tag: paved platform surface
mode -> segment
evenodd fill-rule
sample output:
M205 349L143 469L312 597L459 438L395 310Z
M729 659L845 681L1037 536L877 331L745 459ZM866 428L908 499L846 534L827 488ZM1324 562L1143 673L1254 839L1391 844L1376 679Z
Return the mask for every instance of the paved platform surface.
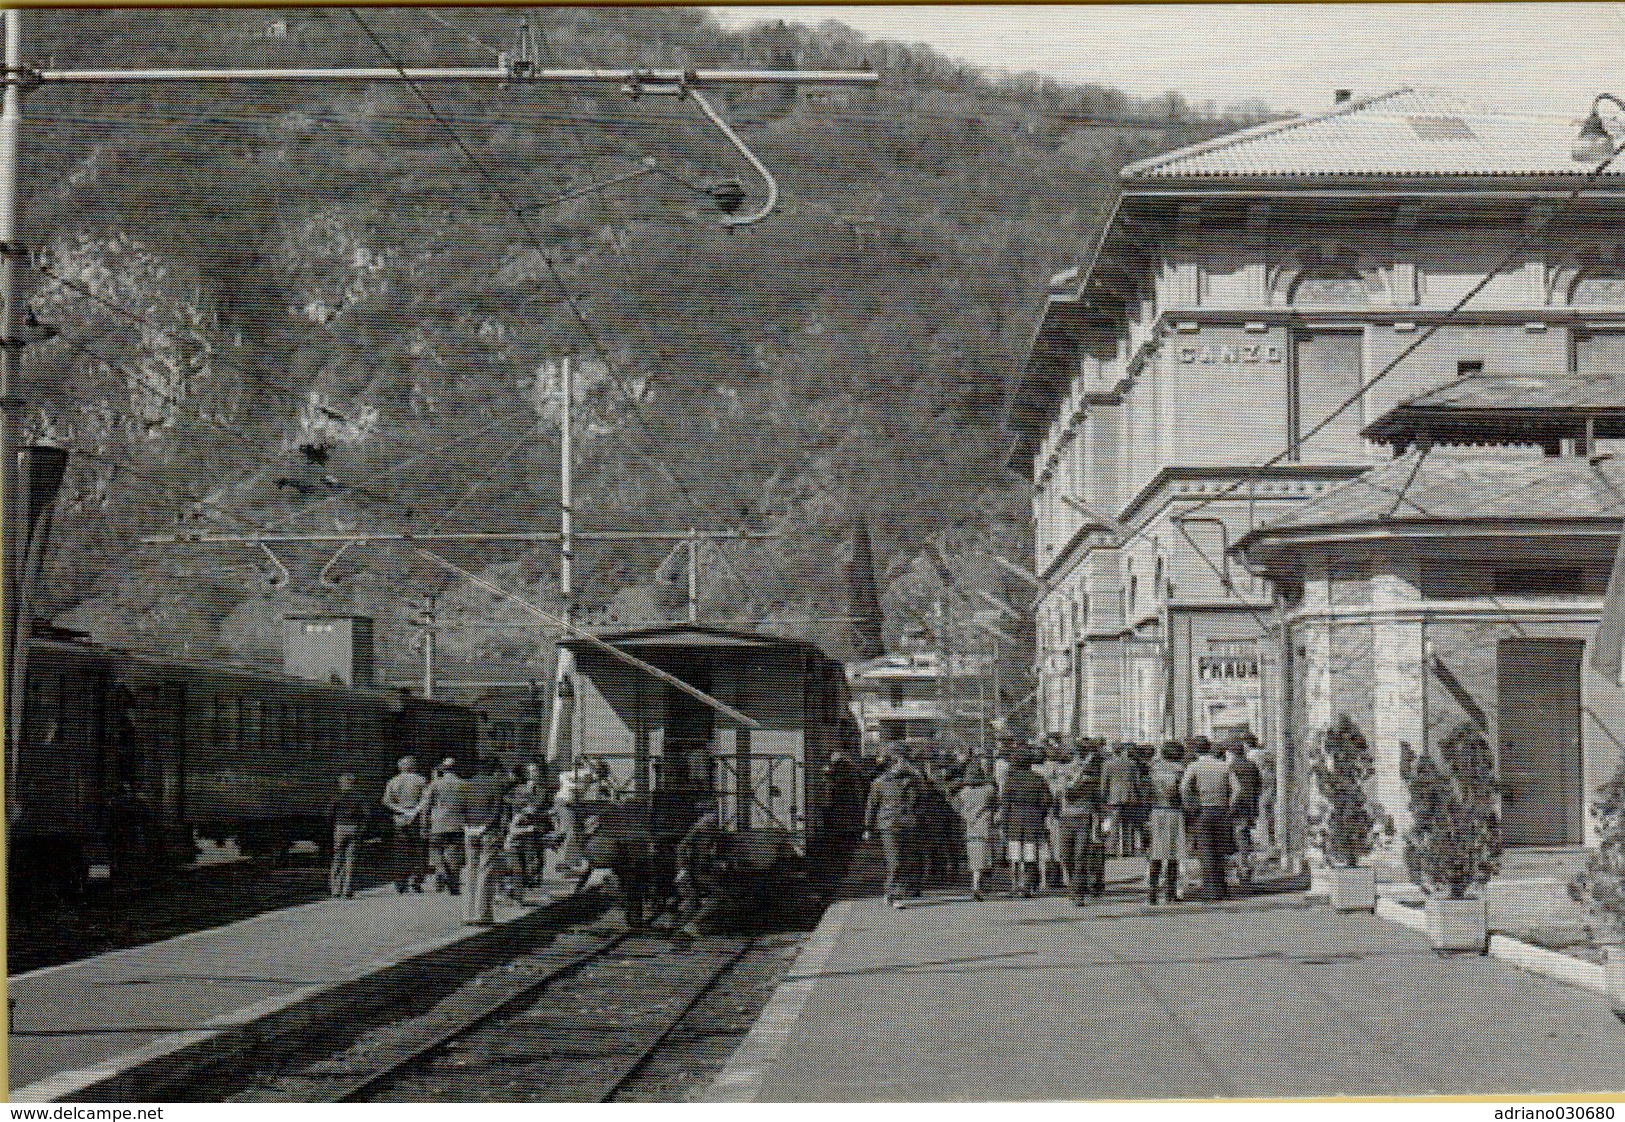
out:
M1602 999L1481 956L1438 957L1423 936L1366 914L1341 915L1298 894L1262 896L1223 905L1146 906L1131 885L1138 861L1112 861L1113 886L1104 901L1079 908L1063 897L973 902L965 895L940 893L899 912L872 896L833 906L753 1031L709 1092L712 1100L838 1101L1090 1100L1625 1091L1625 1030Z
M67 1093L100 1077L207 1037L212 1031L277 1010L314 993L479 934L484 928L463 925L463 897L440 893L398 894L388 885L361 891L354 898L325 900L268 913L228 925L12 977L8 981L8 995L14 1003L12 1031L8 1034L9 1085L13 1101L39 1101ZM516 920L548 897L569 891L560 881L531 894L532 908L498 903L497 922Z

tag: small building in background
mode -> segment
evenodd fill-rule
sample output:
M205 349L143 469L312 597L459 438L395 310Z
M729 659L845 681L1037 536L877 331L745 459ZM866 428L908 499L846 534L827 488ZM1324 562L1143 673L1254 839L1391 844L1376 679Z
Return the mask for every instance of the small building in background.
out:
M952 739L967 747L985 746L993 734L991 659L981 655L953 655L949 663L936 651L915 651L848 664L847 677L855 717L861 731L866 754L881 753L888 744L931 741L944 744Z
M369 687L375 684L374 668L373 620L369 617L344 615L295 615L284 619L284 672L288 675L318 682L356 687Z

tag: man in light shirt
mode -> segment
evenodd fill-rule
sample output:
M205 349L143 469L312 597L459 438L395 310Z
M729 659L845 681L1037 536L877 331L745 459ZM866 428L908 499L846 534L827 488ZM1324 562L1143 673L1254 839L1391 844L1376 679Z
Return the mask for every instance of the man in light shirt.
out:
M427 783L413 756L403 756L398 762L398 772L386 785L381 802L391 816L391 863L395 873L396 892L421 892L427 864L427 836L424 823L417 814Z

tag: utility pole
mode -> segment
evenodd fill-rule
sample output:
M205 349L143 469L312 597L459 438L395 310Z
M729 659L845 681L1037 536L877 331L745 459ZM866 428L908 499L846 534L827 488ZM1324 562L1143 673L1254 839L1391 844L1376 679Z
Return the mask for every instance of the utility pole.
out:
M978 737L977 754L985 757L987 748L988 716L988 697L987 680L984 675L978 674L977 678L978 698Z
M423 620L424 625L423 648L424 659L423 676L423 695L425 699L432 699L434 695L434 666L437 631L437 598L431 595L426 598Z
M17 216L17 174L21 110L21 11L10 7L4 11L6 83L0 108L0 597L4 597L0 625L5 659L7 785L16 783L19 760L29 621L20 618L23 530L19 464L22 403L19 395L22 305L17 292L18 225Z
M566 624L573 623L574 583L573 578L573 495L572 476L573 454L573 376L570 356L564 356L560 363L560 444L561 454L560 579L561 615ZM569 759L564 759L563 741L573 722L573 654L561 644L557 648L555 678L547 746L547 761L551 769L563 762L574 763L575 746L570 736Z
M949 719L947 683L945 676L946 668L944 628L943 623L945 617L943 600L939 597L933 600L932 611L932 627L936 648L937 667L936 684L938 709L939 713L938 730L939 739L946 731Z

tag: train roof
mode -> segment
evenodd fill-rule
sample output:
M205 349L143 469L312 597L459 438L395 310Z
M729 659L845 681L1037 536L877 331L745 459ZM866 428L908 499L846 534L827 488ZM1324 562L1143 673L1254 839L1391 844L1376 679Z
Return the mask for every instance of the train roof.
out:
M597 631L593 633L597 639L618 647L632 649L767 649L798 650L826 660L830 657L819 647L807 640L693 623L674 623L625 629ZM575 652L593 649L592 644L585 639L575 637L562 640L561 645Z
M31 647L128 662L151 668L174 670L253 680L287 686L380 697L404 693L388 685L362 685L352 686L303 678L264 668L193 658L176 657L158 652L132 650L101 644L74 632L64 638L60 630L46 635L36 635L29 640ZM405 693L403 698L409 704L466 708L455 703Z

